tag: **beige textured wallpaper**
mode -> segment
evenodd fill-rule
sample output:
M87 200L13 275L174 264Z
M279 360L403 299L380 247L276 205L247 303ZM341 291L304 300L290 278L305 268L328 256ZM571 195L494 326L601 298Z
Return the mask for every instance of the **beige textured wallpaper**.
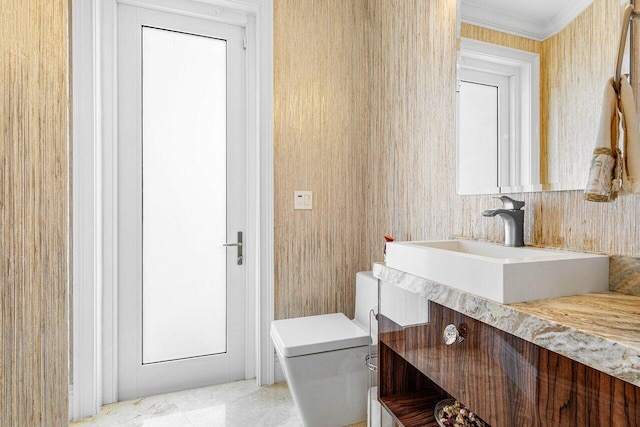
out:
M367 189L365 174L369 168L366 162L369 141L368 96L369 86L366 37L366 0L275 0L274 5L274 122L275 238L275 318L284 318L341 311L353 316L355 272L370 268L363 240L366 217L371 208L364 205ZM293 210L293 195L295 190L313 190L313 210Z
M540 54L542 49L542 42L497 31L477 26L462 22L460 32L461 37L482 41L512 48Z
M0 151L0 418L1 426L68 426L68 348L67 311L69 234L68 199L69 172L68 129L69 108L68 25L69 8L67 0L3 0L0 15L0 117L2 140Z
M383 233L391 233L401 240L435 239L462 236L501 242L504 231L501 219L481 217L481 211L500 205L489 196L458 196L455 192L455 114L456 0L393 0L341 1L275 0L275 71L276 303L277 318L340 311L352 314L353 273L382 259ZM640 196L627 196L607 205L584 202L581 190L513 195L526 201L525 236L526 244L640 257ZM574 55L574 38L589 38L592 51L584 52L567 68L557 68L549 84L562 86L555 104L561 115L548 124L557 138L567 144L584 144L590 153L595 122L600 110L601 89L586 90L583 70L595 61L604 79L613 72L617 40L593 31L602 19L618 29L617 0L595 0L592 10L563 36L547 44L557 58ZM314 190L314 210L310 212L292 210L293 189ZM561 159L565 166L559 173L587 174L588 159ZM595 51L598 44L605 45L604 53ZM548 153L562 158L563 151ZM564 121L578 131L562 126Z
M382 249L381 234L390 233L400 240L415 240L445 238L453 234L468 234L461 219L476 213L477 208L471 199L461 198L455 195L455 96L456 0L375 0L370 2L371 96L371 143L367 155L371 166L367 179L370 184L366 205L376 207L367 217L367 244L369 261L381 260Z
M541 116L541 126L546 136L546 144L542 147L543 159L548 159L547 167L541 169L547 173L542 182L569 182L584 185L586 175L585 168L575 166L589 164L595 139L597 135L597 125L601 109L602 96L606 81L614 73L622 11L619 0L597 0L558 34L542 42L541 59L541 88L544 107L548 113Z

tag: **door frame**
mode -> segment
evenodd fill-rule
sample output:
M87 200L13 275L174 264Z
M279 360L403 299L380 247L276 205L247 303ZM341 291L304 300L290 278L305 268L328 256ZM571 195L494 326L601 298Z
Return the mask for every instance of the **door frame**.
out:
M273 196L273 0L72 0L72 70L73 106L71 122L73 175L72 186L73 220L72 279L73 295L71 319L73 345L72 366L72 383L70 387L70 418L75 419L96 414L102 405L118 401L117 279L117 154L115 140L117 133L117 67L117 4L125 4L182 14L246 27L247 44L247 172L248 180L246 241L257 243L247 247L246 258L253 261L247 265L249 292L247 304L247 332L246 378L256 378L258 385L272 384L274 380L274 351L269 335L269 326L274 317Z

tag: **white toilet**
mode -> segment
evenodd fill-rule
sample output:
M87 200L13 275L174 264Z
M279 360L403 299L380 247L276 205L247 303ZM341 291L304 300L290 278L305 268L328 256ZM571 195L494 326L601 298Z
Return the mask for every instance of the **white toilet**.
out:
M365 421L367 417L368 368L364 365L370 342L377 345L377 328L373 329L372 337L369 336L369 311L378 304L377 280L373 277L371 272L359 272L356 276L356 293L355 318L351 320L341 313L278 320L271 323L271 335L287 382L295 404L306 427L338 427Z

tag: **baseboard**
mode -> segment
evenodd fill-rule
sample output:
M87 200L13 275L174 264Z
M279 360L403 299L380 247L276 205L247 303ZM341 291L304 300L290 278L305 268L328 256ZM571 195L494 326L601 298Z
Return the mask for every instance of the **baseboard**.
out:
M279 357L278 359L277 354L274 360L274 383L278 383L285 382L286 380L280 364Z
M71 421L75 420L74 407L74 397L73 384L69 384L69 394L68 399L69 407L69 411L68 415L69 421Z

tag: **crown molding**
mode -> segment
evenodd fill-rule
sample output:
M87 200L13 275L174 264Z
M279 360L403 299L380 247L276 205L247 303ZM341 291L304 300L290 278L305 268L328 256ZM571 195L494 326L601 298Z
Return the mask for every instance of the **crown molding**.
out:
M498 10L473 4L470 0L462 0L461 15L462 22L535 40L542 41L558 33L570 23L591 4L594 0L575 0L567 1L563 7L554 15L539 20L520 16L516 10Z

